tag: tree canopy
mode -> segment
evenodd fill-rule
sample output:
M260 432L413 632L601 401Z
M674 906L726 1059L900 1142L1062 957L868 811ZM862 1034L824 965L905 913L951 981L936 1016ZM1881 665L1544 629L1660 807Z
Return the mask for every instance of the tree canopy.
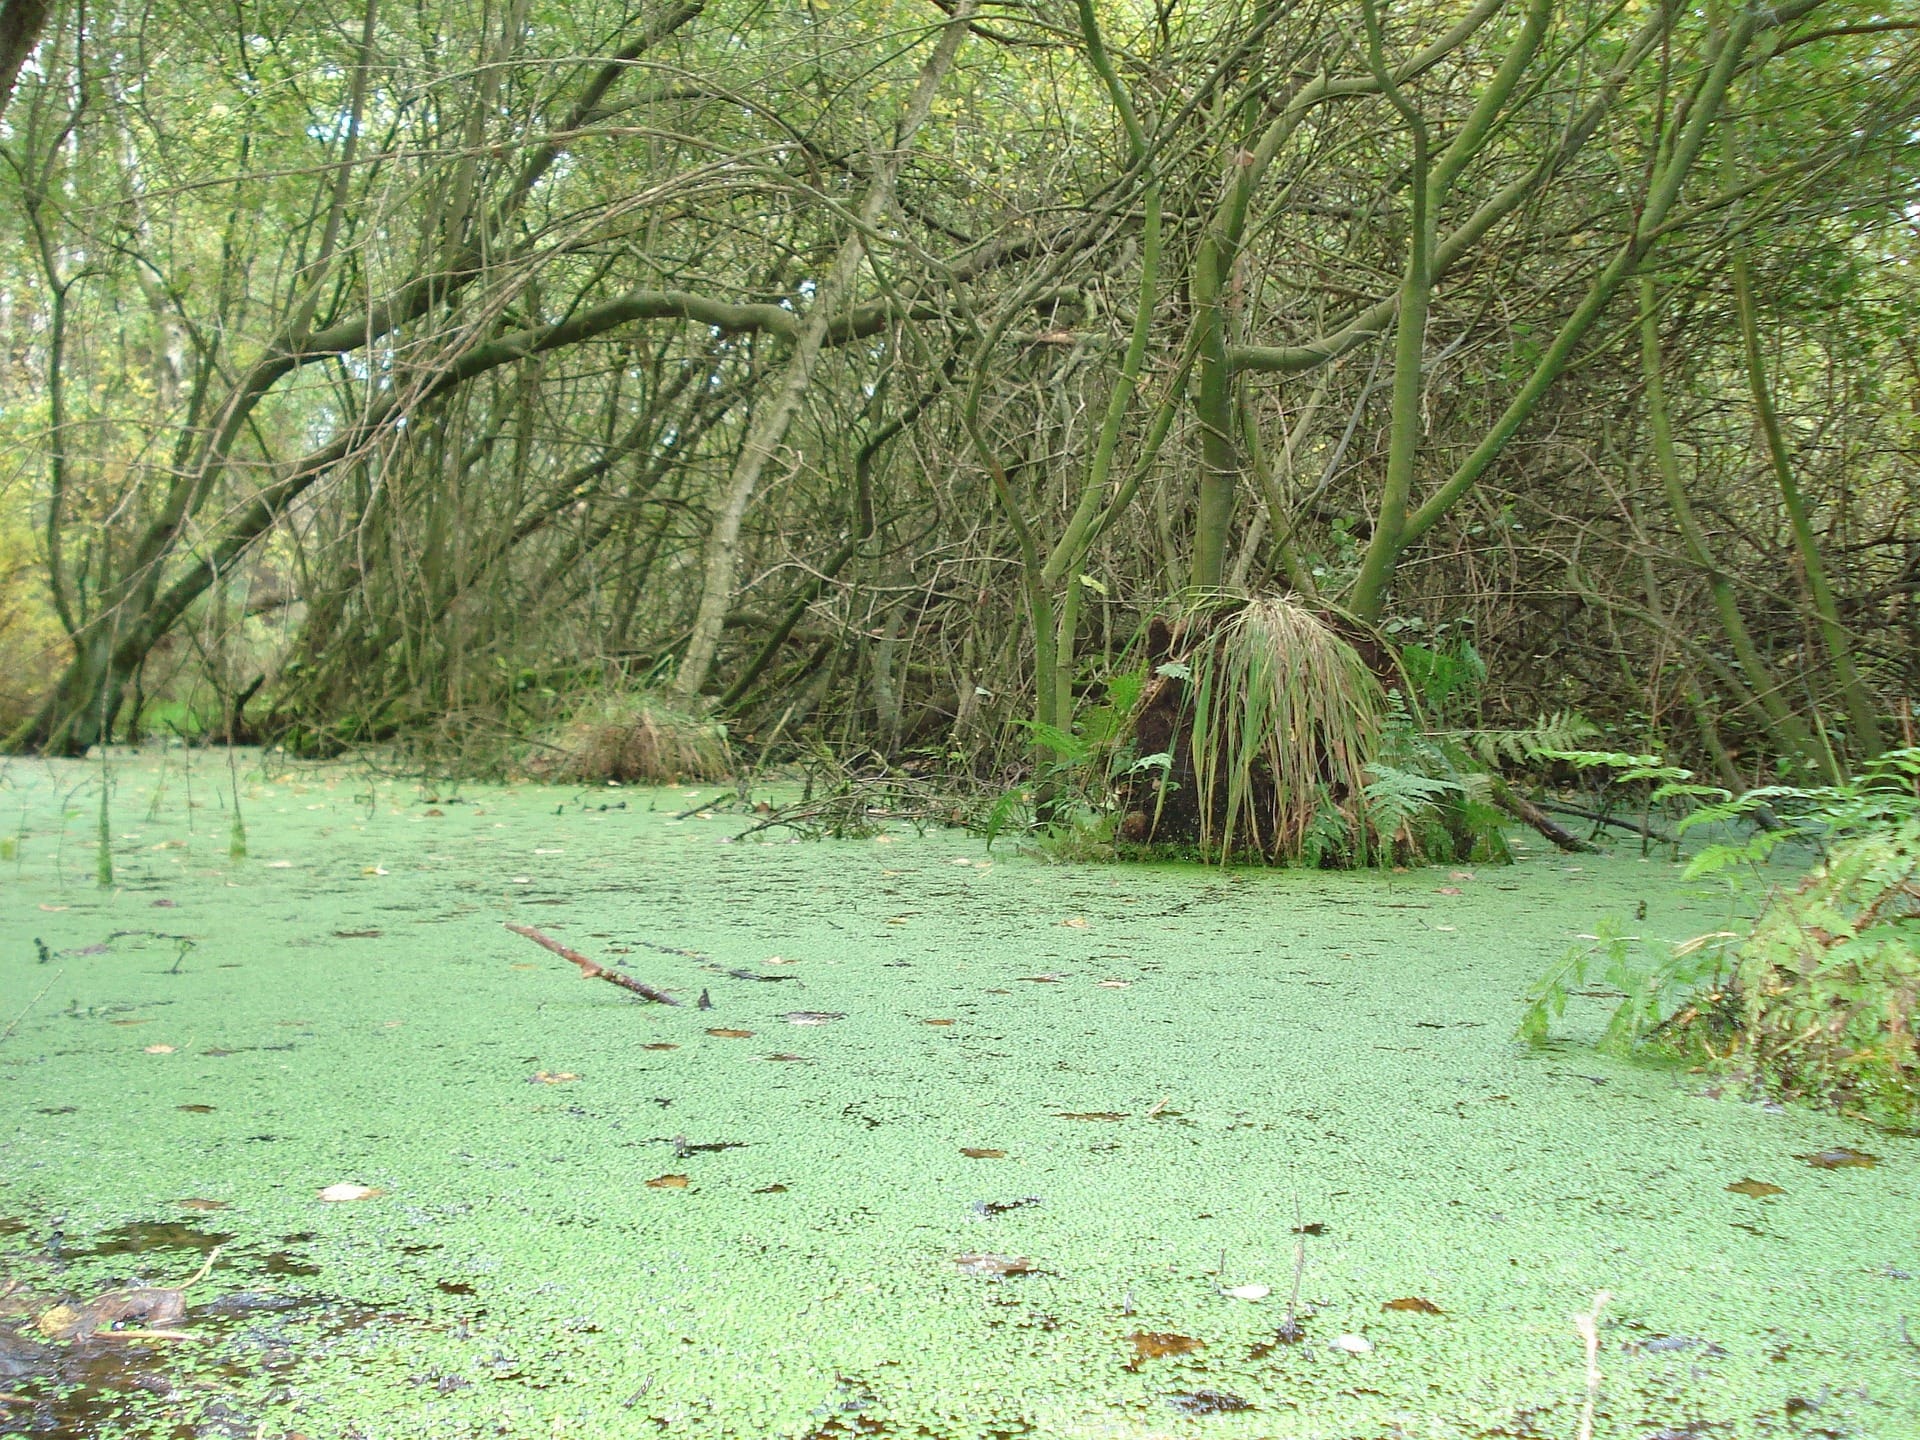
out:
M1920 24L1858 0L1709 5L1551 0L1124 3L438 0L337 11L270 0L8 4L0 49L33 33L0 123L4 361L0 719L14 748L71 754L183 705L220 729L324 743L520 724L546 694L638 677L714 703L743 734L823 732L883 751L984 752L1013 718L1066 729L1149 613L1184 596L1282 590L1433 647L1468 643L1488 667L1491 718L1566 708L1707 754L1729 775L1777 761L1830 773L1886 744L1920 682L1912 607L1920 579L1920 293L1915 290Z

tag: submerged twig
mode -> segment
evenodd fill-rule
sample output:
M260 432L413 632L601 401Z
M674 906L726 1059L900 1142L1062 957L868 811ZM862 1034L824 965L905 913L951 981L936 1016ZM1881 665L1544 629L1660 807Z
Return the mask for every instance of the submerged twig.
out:
M4 1041L11 1036L18 1025L38 1002L43 998L48 991L63 975L65 971L58 971L32 998L13 1020L0 1033L0 1041Z
M1649 840L1664 844L1675 844L1676 837L1668 831L1645 822L1548 799L1533 802L1542 810L1553 813L1568 815L1625 830Z
M618 971L601 965L581 953L550 937L533 927L503 921L507 929L526 938L579 967L583 978L600 978L620 986L651 1002L674 1006L681 1003L666 992L648 985Z

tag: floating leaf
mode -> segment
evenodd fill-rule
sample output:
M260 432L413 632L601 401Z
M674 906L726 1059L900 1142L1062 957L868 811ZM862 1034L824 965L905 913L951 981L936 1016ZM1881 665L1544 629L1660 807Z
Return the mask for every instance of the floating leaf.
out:
M1835 1147L1827 1150L1795 1156L1810 1165L1821 1169L1854 1168L1870 1168L1879 1164L1877 1156L1853 1150L1847 1147Z
M176 1106L176 1109L186 1113L201 1114L212 1113L216 1107L201 1103L188 1103Z
M1383 1303L1382 1310L1420 1313L1427 1314L1443 1314L1441 1307L1422 1297L1401 1297Z
M1195 1353L1205 1348L1204 1342L1182 1334L1167 1332L1136 1332L1125 1337L1134 1349L1134 1358L1128 1368L1137 1368L1140 1362L1151 1359Z
M791 1052L774 1052L761 1057L768 1061L779 1062L790 1062L807 1063L807 1057Z
M787 1193L789 1187L780 1182L775 1182L766 1186L757 1188L753 1193L764 1194L774 1194Z
M671 1051L680 1047L675 1043L669 1042L653 1042L645 1044L642 1048L649 1051Z
M155 1044L144 1047L144 1053L160 1055L174 1053L175 1047L165 1044Z
M1033 983L1050 984L1061 983L1063 976L1056 973L1045 973L1035 975L1016 977L1020 980ZM1000 992L988 992L992 993L1002 993Z
M541 1070L529 1077L529 1083L550 1085L571 1082L580 1079L579 1075L574 1072L553 1072Z
M1119 1122L1128 1118L1128 1114L1121 1112L1056 1112L1056 1118L1079 1121Z
M1122 989L1131 987L1132 981L1116 979L1108 979L1096 982L1097 988Z
M1344 1334L1329 1341L1329 1348L1356 1355L1370 1353L1374 1348L1371 1342L1356 1334Z
M1221 1293L1225 1296L1246 1301L1257 1301L1265 1298L1271 1294L1271 1288L1263 1284L1253 1283L1223 1288Z
M1089 924L1085 917L1075 916L1061 922L1063 926L1069 928L1084 929L1088 928Z
M689 1179L686 1174L665 1174L645 1181L647 1188L674 1189L683 1189L688 1187Z
M1002 1150L983 1147L962 1147L961 1152L963 1156L974 1159L999 1159L1006 1158L1006 1152Z
M350 939L361 939L382 938L383 932L379 929L350 930L337 930L332 933L335 938Z
M804 1026L812 1026L825 1025L846 1017L844 1012L794 1011L783 1013L780 1018L790 1024Z
M225 1208L229 1202L213 1199L192 1197L181 1199L175 1202L181 1207L196 1211L214 1211Z
M1292 1233L1310 1236L1320 1236L1326 1233L1326 1226L1324 1222L1310 1222L1292 1227Z
M378 1197L385 1193L382 1189L351 1182L340 1182L325 1187L318 1192L318 1198L323 1201L333 1203L355 1202Z
M750 1030L729 1028L710 1028L705 1032L711 1036L722 1038L750 1038L756 1033Z
M1166 1397L1167 1406L1184 1415L1199 1416L1250 1411L1256 1408L1251 1402L1229 1393L1208 1389L1198 1389L1190 1392L1177 1392Z
M1028 1258L992 1253L967 1253L953 1257L953 1262L962 1274L995 1277L1026 1275L1033 1272L1033 1264Z
M1756 1198L1761 1198L1784 1193L1783 1187L1750 1178L1744 1178L1739 1181L1731 1183L1725 1187L1728 1191Z
M920 1022L928 1026L943 1027L949 1027L955 1025L956 1021L951 1018L935 1018L933 1019L926 1019Z
M1449 885L1447 886L1436 887L1434 893L1446 895L1459 895L1463 893L1459 886Z

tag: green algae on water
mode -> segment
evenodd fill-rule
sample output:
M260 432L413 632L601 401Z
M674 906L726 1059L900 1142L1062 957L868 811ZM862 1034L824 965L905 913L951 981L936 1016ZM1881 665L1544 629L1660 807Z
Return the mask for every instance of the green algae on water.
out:
M227 1332L189 1312L209 1380L124 1398L84 1434L263 1433L796 1440L809 1435L1340 1440L1359 1435L1576 1434L1586 1390L1585 1350L1569 1318L1612 1291L1599 1352L1609 1436L1695 1431L1735 1440L1778 1434L1791 1405L1819 1404L1806 1424L1864 1437L1908 1434L1920 1389L1899 1321L1920 1312L1911 1220L1920 1146L1831 1116L1745 1104L1691 1076L1595 1054L1606 1002L1575 994L1558 1039L1536 1055L1508 1041L1527 985L1594 915L1647 901L1651 934L1696 934L1717 904L1663 862L1526 852L1513 868L1474 875L1220 872L1185 866L1045 867L943 831L797 844L735 839L747 816L678 817L700 794L625 789L626 810L555 804L576 792L482 785L431 809L330 766L251 779L244 798L253 861L232 867L185 844L192 818L176 785L103 892L58 861L93 818L62 801L98 771L36 760L8 771L34 836L0 907L0 1023L53 979L0 1047L0 1216L0 1278L78 1294L189 1275L227 1235L206 1299L246 1316ZM640 1005L501 928L526 923L689 1003ZM115 753L115 778L144 786L150 759ZM32 937L68 959L41 969ZM1727 1190L1746 1175L1781 1193Z

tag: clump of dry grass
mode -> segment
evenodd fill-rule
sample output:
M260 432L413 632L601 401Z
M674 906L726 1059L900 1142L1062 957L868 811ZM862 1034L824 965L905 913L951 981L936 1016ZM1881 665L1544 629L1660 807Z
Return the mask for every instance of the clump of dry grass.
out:
M724 724L694 713L655 693L641 690L600 696L590 700L543 742L527 767L533 778L559 783L630 783L653 784L723 779L732 769Z
M1193 760L1201 795L1213 798L1199 813L1202 853L1224 857L1244 849L1284 863L1299 863L1310 828L1330 810L1344 817L1358 856L1364 859L1367 843L1363 795L1381 731L1384 702L1381 687L1355 648L1318 615L1288 598L1252 600L1227 617L1192 656L1191 687Z

